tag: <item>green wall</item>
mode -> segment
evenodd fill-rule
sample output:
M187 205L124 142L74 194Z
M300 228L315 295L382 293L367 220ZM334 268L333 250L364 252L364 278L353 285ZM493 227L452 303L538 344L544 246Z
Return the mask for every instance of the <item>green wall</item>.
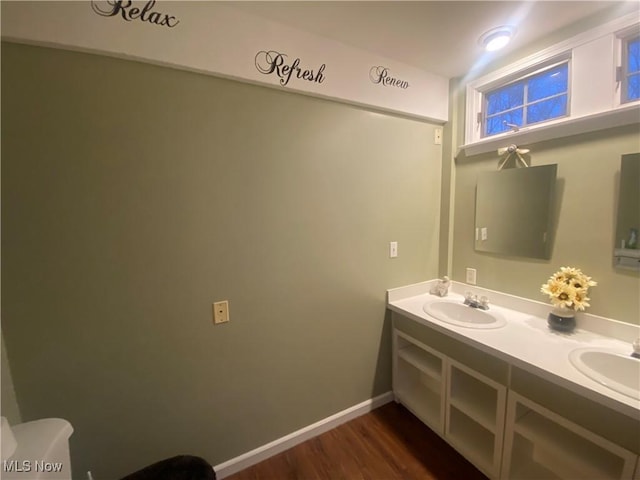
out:
M614 268L613 257L618 187L621 154L640 152L640 129L638 124L531 145L531 165L558 164L554 221L555 233L550 260L535 260L474 251L475 186L479 172L496 170L500 159L495 152L469 157L460 154L456 160L454 243L453 252L453 279L464 282L466 267L477 268L477 285L543 302L549 301L539 290L549 277L562 266L572 266L580 268L598 282L598 286L590 289L591 306L587 312L631 323L640 323L640 273Z
M23 421L52 416L67 418L75 428L71 443L74 474L82 479L90 469L96 479L111 479L174 454L199 454L215 465L390 389L390 326L385 314L385 289L436 277L438 271L441 147L433 145L433 125L287 92L134 62L54 49L2 43L2 329ZM231 323L215 326L211 323L211 302L226 299L230 302ZM399 241L399 258L388 259L388 241Z
M558 164L557 193L554 216L555 228L551 257L547 260L536 260L474 251L475 189L479 172L496 171L501 159L495 151L471 156L460 150L454 157L443 156L444 172L453 164L454 173L450 185L443 185L443 191L450 189L454 197L453 206L452 239L450 276L455 280L465 282L465 268L477 268L477 285L542 302L549 301L540 291L541 285L562 266L572 266L580 268L598 282L598 286L590 290L591 305L587 312L635 324L640 323L640 273L614 268L613 263L621 155L640 151L640 123L632 125L562 138L529 145L517 142L520 147L530 148L529 160L532 166L551 164ZM614 18L638 9L637 4L616 4L607 11L570 26L518 51L512 52L475 75L479 76L507 65ZM453 149L464 144L465 94L466 82L460 79L452 79L450 83L450 124ZM513 142L505 140L504 147Z

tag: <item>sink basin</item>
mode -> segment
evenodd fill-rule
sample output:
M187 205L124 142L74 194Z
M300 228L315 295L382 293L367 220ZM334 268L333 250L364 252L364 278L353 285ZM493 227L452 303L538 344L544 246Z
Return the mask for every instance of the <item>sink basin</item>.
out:
M588 377L617 392L635 399L640 400L640 360L627 355L595 348L581 348L572 351L569 355L570 361L576 369Z
M497 312L489 310L483 310L470 307L461 303L456 303L448 301L432 301L424 304L423 309L427 314L441 321L455 325L469 328L482 329L493 329L502 327L506 324L506 320Z

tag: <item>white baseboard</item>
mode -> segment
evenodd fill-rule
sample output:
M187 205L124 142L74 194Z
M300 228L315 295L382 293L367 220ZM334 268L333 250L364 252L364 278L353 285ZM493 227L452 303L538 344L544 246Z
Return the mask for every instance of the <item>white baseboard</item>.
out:
M336 427L344 423L367 413L374 409L392 401L394 393L390 391L351 407L271 442L213 467L217 478L220 480L290 448Z

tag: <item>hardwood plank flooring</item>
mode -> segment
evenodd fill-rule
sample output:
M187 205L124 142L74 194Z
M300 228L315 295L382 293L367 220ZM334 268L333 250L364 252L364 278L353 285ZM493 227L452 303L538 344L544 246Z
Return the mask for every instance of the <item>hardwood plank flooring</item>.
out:
M231 476L227 480L467 480L486 480L485 476L444 441L401 405L391 402L366 414Z

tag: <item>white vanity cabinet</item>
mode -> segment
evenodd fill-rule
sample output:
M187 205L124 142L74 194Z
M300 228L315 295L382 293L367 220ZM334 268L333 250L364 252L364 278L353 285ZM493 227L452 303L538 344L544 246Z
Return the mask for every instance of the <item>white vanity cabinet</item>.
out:
M395 398L473 463L479 469L492 478L499 478L504 424L504 414L506 399L506 387L399 330L393 329L393 389Z
M632 479L638 458L635 454L510 390L506 419L504 458L501 477L505 479L599 479Z
M442 436L444 430L445 406L445 364L444 357L436 351L413 338L395 329L393 339L393 388L395 399L404 405L433 430Z
M515 480L519 479L618 480L640 480L640 418L633 418L584 398L506 361L394 312L393 318L393 390L396 401L400 402L491 479Z
M497 479L500 466L503 437L506 387L479 373L451 359L447 359L447 381L445 439L487 475Z

